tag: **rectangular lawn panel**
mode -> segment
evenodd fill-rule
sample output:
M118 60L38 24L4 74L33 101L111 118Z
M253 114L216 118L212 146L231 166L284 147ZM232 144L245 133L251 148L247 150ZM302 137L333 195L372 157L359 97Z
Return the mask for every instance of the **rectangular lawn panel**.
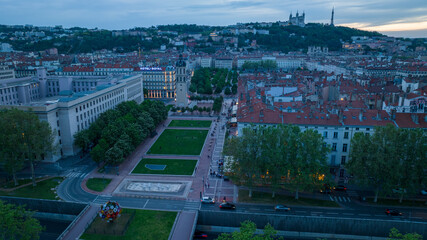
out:
M197 163L197 160L190 160L168 159L153 159L143 158L138 164L135 168L132 173L143 174L156 174L179 175L192 175L195 167ZM163 170L152 170L146 167L147 164L151 164L166 165L166 168Z
M203 128L209 128L211 125L212 121L208 120L172 120L168 126L169 127L186 127Z
M175 220L177 213L173 212L146 210L123 209L122 214L136 214L129 220L129 224L126 229L124 235L112 235L102 234L102 229L107 228L116 223L108 223L102 220L97 215L88 229L95 228L101 233L97 234L89 234L85 232L80 238L87 240L167 240ZM116 221L120 221L120 216Z
M63 180L63 178L59 177L55 177L38 182L36 186L34 188L31 183L31 185L17 189L13 191L9 192L4 191L0 191L0 195L7 196L15 197L30 198L42 199L59 200L55 197L57 196L53 189L55 189Z
M159 154L182 155L200 155L204 142L208 133L208 130L191 130L171 129L167 129L163 131L163 132L147 153L150 154Z

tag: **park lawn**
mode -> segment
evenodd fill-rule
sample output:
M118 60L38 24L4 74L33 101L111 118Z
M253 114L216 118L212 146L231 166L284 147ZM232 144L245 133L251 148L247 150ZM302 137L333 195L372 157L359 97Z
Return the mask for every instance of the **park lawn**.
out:
M113 235L89 234L85 233L79 238L87 240L167 240L175 220L177 213L175 212L144 210L123 209L122 214L131 212L135 210L135 216L131 221L124 235L123 236ZM91 224L98 224L102 225L115 224L113 223L107 223L104 221L100 220L97 215L96 218Z
M172 120L168 126L169 127L186 127L203 128L209 128L211 125L212 121L208 120Z
M94 191L101 192L106 188L111 181L113 179L105 178L91 178L86 182L86 186L90 189Z
M249 199L248 190L239 190L239 195L238 200L242 203L248 203L271 204L279 204L290 205L307 206L330 207L340 207L335 201L321 200L318 199L304 198L299 197L297 201L294 196L282 195L277 194L273 200L272 193L261 192L253 191L252 194L252 198Z
M209 130L190 130L166 129L156 141L147 153L150 154L160 154L183 155L200 155L204 143Z
M190 160L168 159L149 159L143 158L138 164L135 168L132 173L145 174L157 174L180 175L192 175L195 167L197 163L197 160ZM167 165L164 170L151 170L145 167L145 164L152 164Z
M57 195L52 189L56 188L63 180L64 179L60 177L56 177L54 178L46 179L46 180L36 183L38 184L34 187L31 185L24 187L20 188L10 192L2 191L1 190L0 195L5 196L31 198L43 199L58 200Z

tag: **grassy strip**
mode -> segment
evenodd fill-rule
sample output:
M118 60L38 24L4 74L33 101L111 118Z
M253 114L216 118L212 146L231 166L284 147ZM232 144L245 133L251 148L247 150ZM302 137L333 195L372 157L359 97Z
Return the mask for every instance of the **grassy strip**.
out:
M239 190L239 202L245 203L276 204L292 205L307 206L330 207L340 207L335 201L319 200L320 199L303 198L299 197L297 201L294 196L282 195L276 194L275 198L272 198L272 193L260 192L252 191L252 198L249 198L248 190Z
M108 186L112 179L106 178L91 178L86 182L86 186L90 189L94 191L101 192Z
M170 129L166 129L153 145L148 152L148 154L163 154L186 155L200 155L204 142L208 133L208 130L186 130Z
M38 184L34 187L31 185L21 188L15 190L10 192L0 191L0 195L7 196L18 197L29 198L48 199L53 200L57 200L57 194L51 189L55 189L63 180L63 178L59 177L55 177L57 178L53 178L42 181L37 183Z
M132 173L147 174L157 174L178 175L192 175L195 167L197 163L197 160L189 160L169 159L142 159L135 168ZM152 164L167 165L164 170L151 170L145 167L145 164Z
M167 240L175 220L177 213L175 212L158 211L146 210L139 210L123 209L122 214L135 212L135 216L131 221L124 235L122 236L112 235L90 234L84 233L81 237L81 239L90 240ZM103 227L108 228L112 224L116 223L107 223L103 221L97 216L91 224L98 224L97 228L98 227ZM116 220L119 221L120 219Z
M209 128L211 125L212 121L208 120L172 120L168 126L169 127L192 127Z

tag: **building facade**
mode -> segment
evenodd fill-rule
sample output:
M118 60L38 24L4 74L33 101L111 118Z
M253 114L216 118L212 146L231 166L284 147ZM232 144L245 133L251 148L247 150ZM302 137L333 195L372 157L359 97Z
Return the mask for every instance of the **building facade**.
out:
M174 99L176 96L176 72L174 66L169 66L167 67L147 67L141 68L143 81L144 81L144 88L148 90L147 98L165 98Z
M142 75L136 75L129 77L122 77L98 79L94 78L88 79L81 79L69 77L47 77L45 69L38 69L36 78L22 80L18 79L15 83L9 82L10 87L17 89L16 93L15 101L1 104L0 108L14 108L25 111L30 111L36 114L40 120L48 122L55 135L54 144L58 145L58 151L45 157L44 161L55 161L64 156L69 156L77 154L80 149L74 145L74 134L89 127L103 112L113 108L122 102L127 101L133 101L140 103L144 100L143 93L143 84ZM3 90L2 98L9 96L8 90L5 95ZM75 83L84 83L84 87L79 86ZM93 83L91 87L89 83Z

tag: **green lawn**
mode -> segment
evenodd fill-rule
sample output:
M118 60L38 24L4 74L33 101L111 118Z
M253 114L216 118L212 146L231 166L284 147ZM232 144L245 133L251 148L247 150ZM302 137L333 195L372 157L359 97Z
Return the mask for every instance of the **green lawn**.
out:
M106 188L111 181L113 179L105 178L90 178L92 179L88 179L87 183L86 181L86 186L90 189L94 191L101 192Z
M167 240L175 220L177 213L175 212L158 211L146 210L139 210L123 209L122 214L130 213L135 210L135 216L131 221L124 235L122 236L112 235L90 234L85 233L79 238L87 240ZM116 223L107 223L103 221L97 216L91 224L96 224L102 227L108 228L112 224ZM116 220L119 221L120 219Z
M204 128L208 128L211 126L211 122L213 121L207 120L172 120L168 126L169 127L193 127Z
M64 178L57 177L53 178L42 181L37 183L37 186L33 187L32 185L17 189L17 190L11 192L1 191L0 190L0 195L5 196L17 197L30 198L47 199L54 200L58 200L56 193L52 190L50 189L56 188L63 179Z
M159 174L180 175L192 175L195 167L197 163L197 160L188 160L168 159L142 159L135 168L132 173L147 174ZM145 164L154 164L167 165L164 170L151 170L145 167Z
M332 207L341 207L334 201L322 200L306 198L299 197L297 201L294 196L280 195L276 194L275 198L273 198L271 193L260 192L252 191L252 198L249 199L248 190L239 190L239 196L238 198L239 202L250 203L273 204L295 205L306 206Z
M170 129L166 129L157 140L153 145L148 152L148 154L161 154L184 155L200 155L204 142L208 133L208 130L184 130Z

